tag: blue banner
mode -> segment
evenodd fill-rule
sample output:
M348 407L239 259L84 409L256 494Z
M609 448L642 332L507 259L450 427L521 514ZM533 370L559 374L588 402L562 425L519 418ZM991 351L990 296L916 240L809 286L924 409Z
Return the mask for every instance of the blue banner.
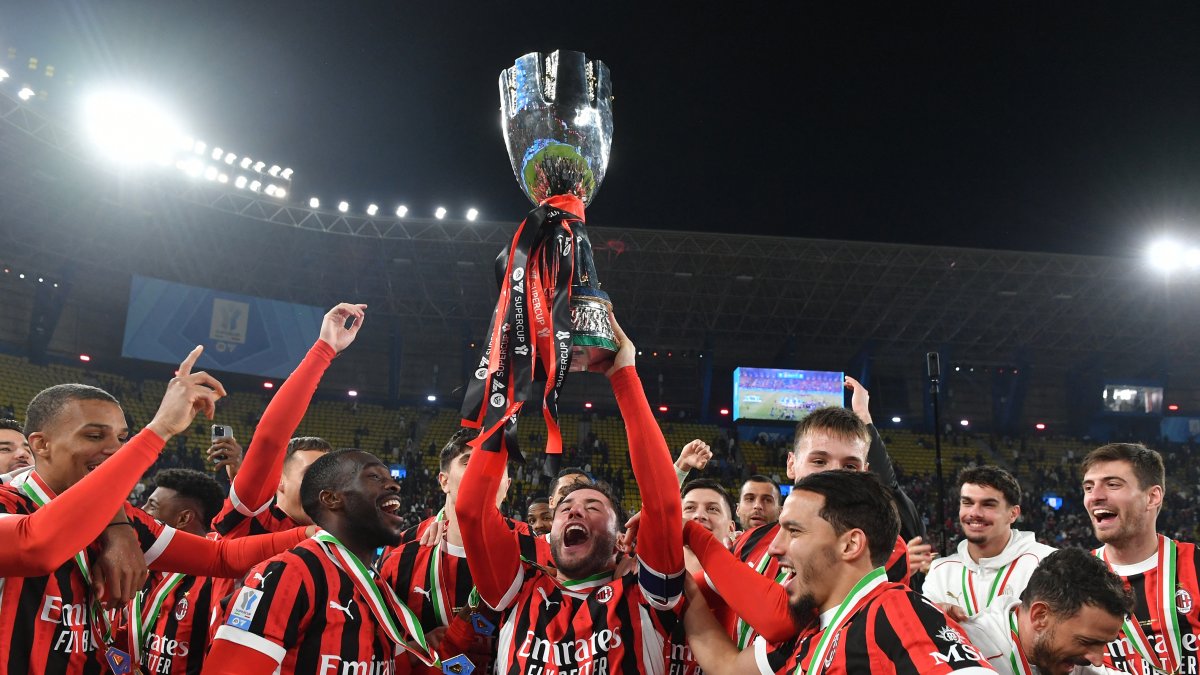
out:
M212 290L135 275L132 282L122 350L122 356L177 365L195 345L204 345L204 352L197 364L198 368L256 375L285 379L299 363L318 335L325 309Z

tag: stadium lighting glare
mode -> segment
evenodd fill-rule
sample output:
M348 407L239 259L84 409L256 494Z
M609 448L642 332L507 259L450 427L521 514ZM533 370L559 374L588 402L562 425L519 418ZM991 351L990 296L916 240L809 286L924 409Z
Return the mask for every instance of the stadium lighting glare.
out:
M219 172L216 167L209 166L205 170L203 175L205 179L212 181L216 180Z
M357 397L359 393L355 390L348 390L347 395L351 397Z
M1189 269L1195 270L1200 269L1200 248L1192 247L1187 250L1184 256L1185 263Z
M447 209L443 207L438 207L435 212L435 217L438 219L444 219L447 213Z
M235 162L237 158L235 154L230 152L225 155L224 161L227 165L231 165Z
M249 190L256 192L260 191L262 185L260 181L254 180L249 185Z
M282 168L277 165L272 165L268 171L268 174L274 177L278 177L279 174Z
M1167 407L1168 411L1175 412L1176 412L1180 409L1179 405L1175 404L1169 404Z
M902 421L901 417L897 416L893 416L891 419L892 422L897 424L901 422Z
M263 388L268 389L273 389L275 385L274 384L274 383L269 381L265 381L263 384Z
M242 189L246 187L248 183L248 179L244 176L238 176L235 180L235 187Z
M320 208L320 200L316 197L311 197L308 202L310 208L315 209Z
M376 204L372 203L366 208L366 212L368 216L375 216L378 212L378 207Z
M426 397L427 401L432 403L437 401L437 397L438 396L431 394Z
M669 406L662 405L658 406L658 411L663 413L668 412L669 408L667 407Z
M728 416L730 414L730 410L727 408L721 408L719 411L720 415L724 416Z
M217 175L217 180L219 183L226 184L229 182L229 178L227 174L221 173Z
M193 151L196 154L204 154L206 150L206 144L202 141L198 140L194 142Z
M212 160L221 160L224 154L224 150L219 147L214 147L211 153Z
M90 355L84 354L80 354L78 359L82 362L89 362L92 360L91 359Z
M966 427L970 425L969 420L965 419L961 419L963 420L960 420L960 425L964 427Z
M1035 429L1039 431L1043 431L1047 428L1045 423L1036 423L1035 425Z
M4 81L4 80L8 79L9 75L9 74L6 70L2 69L0 69L0 82Z
M39 277L38 280L39 283L44 283L44 279L43 277Z
M584 408L587 409L592 409L593 407L593 403L591 402L585 402L584 404Z
M478 210L474 208L470 208L466 213L466 217L468 221L475 221L479 214Z
M405 205L401 205L396 208L395 214L399 218L403 218L408 214L408 209Z
M24 278L25 280L25 274L23 273L19 273L19 278L23 280Z
M349 203L345 201L338 202L338 211L342 213L348 212L349 208Z
M264 168L266 167L265 162L259 161L253 165L253 170L259 173L262 173Z
M101 153L109 159L129 163L157 163L169 165L186 135L176 117L161 105L135 92L116 90L94 93L85 99L83 109L85 133ZM197 140L192 148L202 152L204 144Z
M276 189L275 198L284 199L287 195L287 191L281 187Z
M242 169L249 169L253 162L252 158L244 157L239 164Z
M268 184L264 190L264 193L269 196L274 196L277 188L274 184Z
M286 168L281 171L280 176L282 179L290 181L293 174L293 169L289 168Z
M35 92L30 88L26 86L22 88L18 91L18 97L23 101L29 101L33 97Z
M1147 255L1150 265L1162 272L1169 273L1181 267L1184 261L1184 251L1182 247L1172 240L1162 239L1151 244L1147 250Z

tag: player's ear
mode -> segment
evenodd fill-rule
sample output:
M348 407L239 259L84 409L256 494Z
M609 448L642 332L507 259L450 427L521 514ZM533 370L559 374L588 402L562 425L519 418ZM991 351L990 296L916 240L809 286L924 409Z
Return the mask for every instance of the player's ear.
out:
M869 558L870 554L869 546L867 538L864 532L860 529L850 529L841 536L841 557L847 561L854 561L865 555Z
M339 492L331 490L322 490L319 494L319 501L324 509L332 512L342 510L344 504L343 495Z
M30 450L36 457L45 459L49 457L49 449L47 440L43 432L38 431L30 434L28 440Z
M1051 616L1051 612L1049 606L1044 602L1040 601L1036 601L1030 604L1029 612L1030 620L1035 629L1039 631L1044 630L1048 624Z

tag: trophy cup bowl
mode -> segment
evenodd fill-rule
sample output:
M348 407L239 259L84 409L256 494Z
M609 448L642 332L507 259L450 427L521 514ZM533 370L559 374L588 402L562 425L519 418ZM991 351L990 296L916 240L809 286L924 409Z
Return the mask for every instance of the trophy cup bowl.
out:
M546 54L536 52L524 55L499 76L503 134L513 170L522 191L536 205L553 196L572 195L587 206L603 181L609 159L612 139L611 84L608 68L601 61L588 61L584 53L560 50ZM585 232L575 234L575 274L571 287L572 339L571 371L589 370L589 366L610 360L619 347L608 319L612 301L601 288Z

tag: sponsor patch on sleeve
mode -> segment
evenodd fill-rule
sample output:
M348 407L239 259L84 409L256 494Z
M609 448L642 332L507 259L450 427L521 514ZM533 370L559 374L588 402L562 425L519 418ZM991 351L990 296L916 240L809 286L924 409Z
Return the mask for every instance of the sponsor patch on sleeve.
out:
M242 630L249 631L253 619L263 597L262 591L247 587L243 587L232 606L226 625Z

